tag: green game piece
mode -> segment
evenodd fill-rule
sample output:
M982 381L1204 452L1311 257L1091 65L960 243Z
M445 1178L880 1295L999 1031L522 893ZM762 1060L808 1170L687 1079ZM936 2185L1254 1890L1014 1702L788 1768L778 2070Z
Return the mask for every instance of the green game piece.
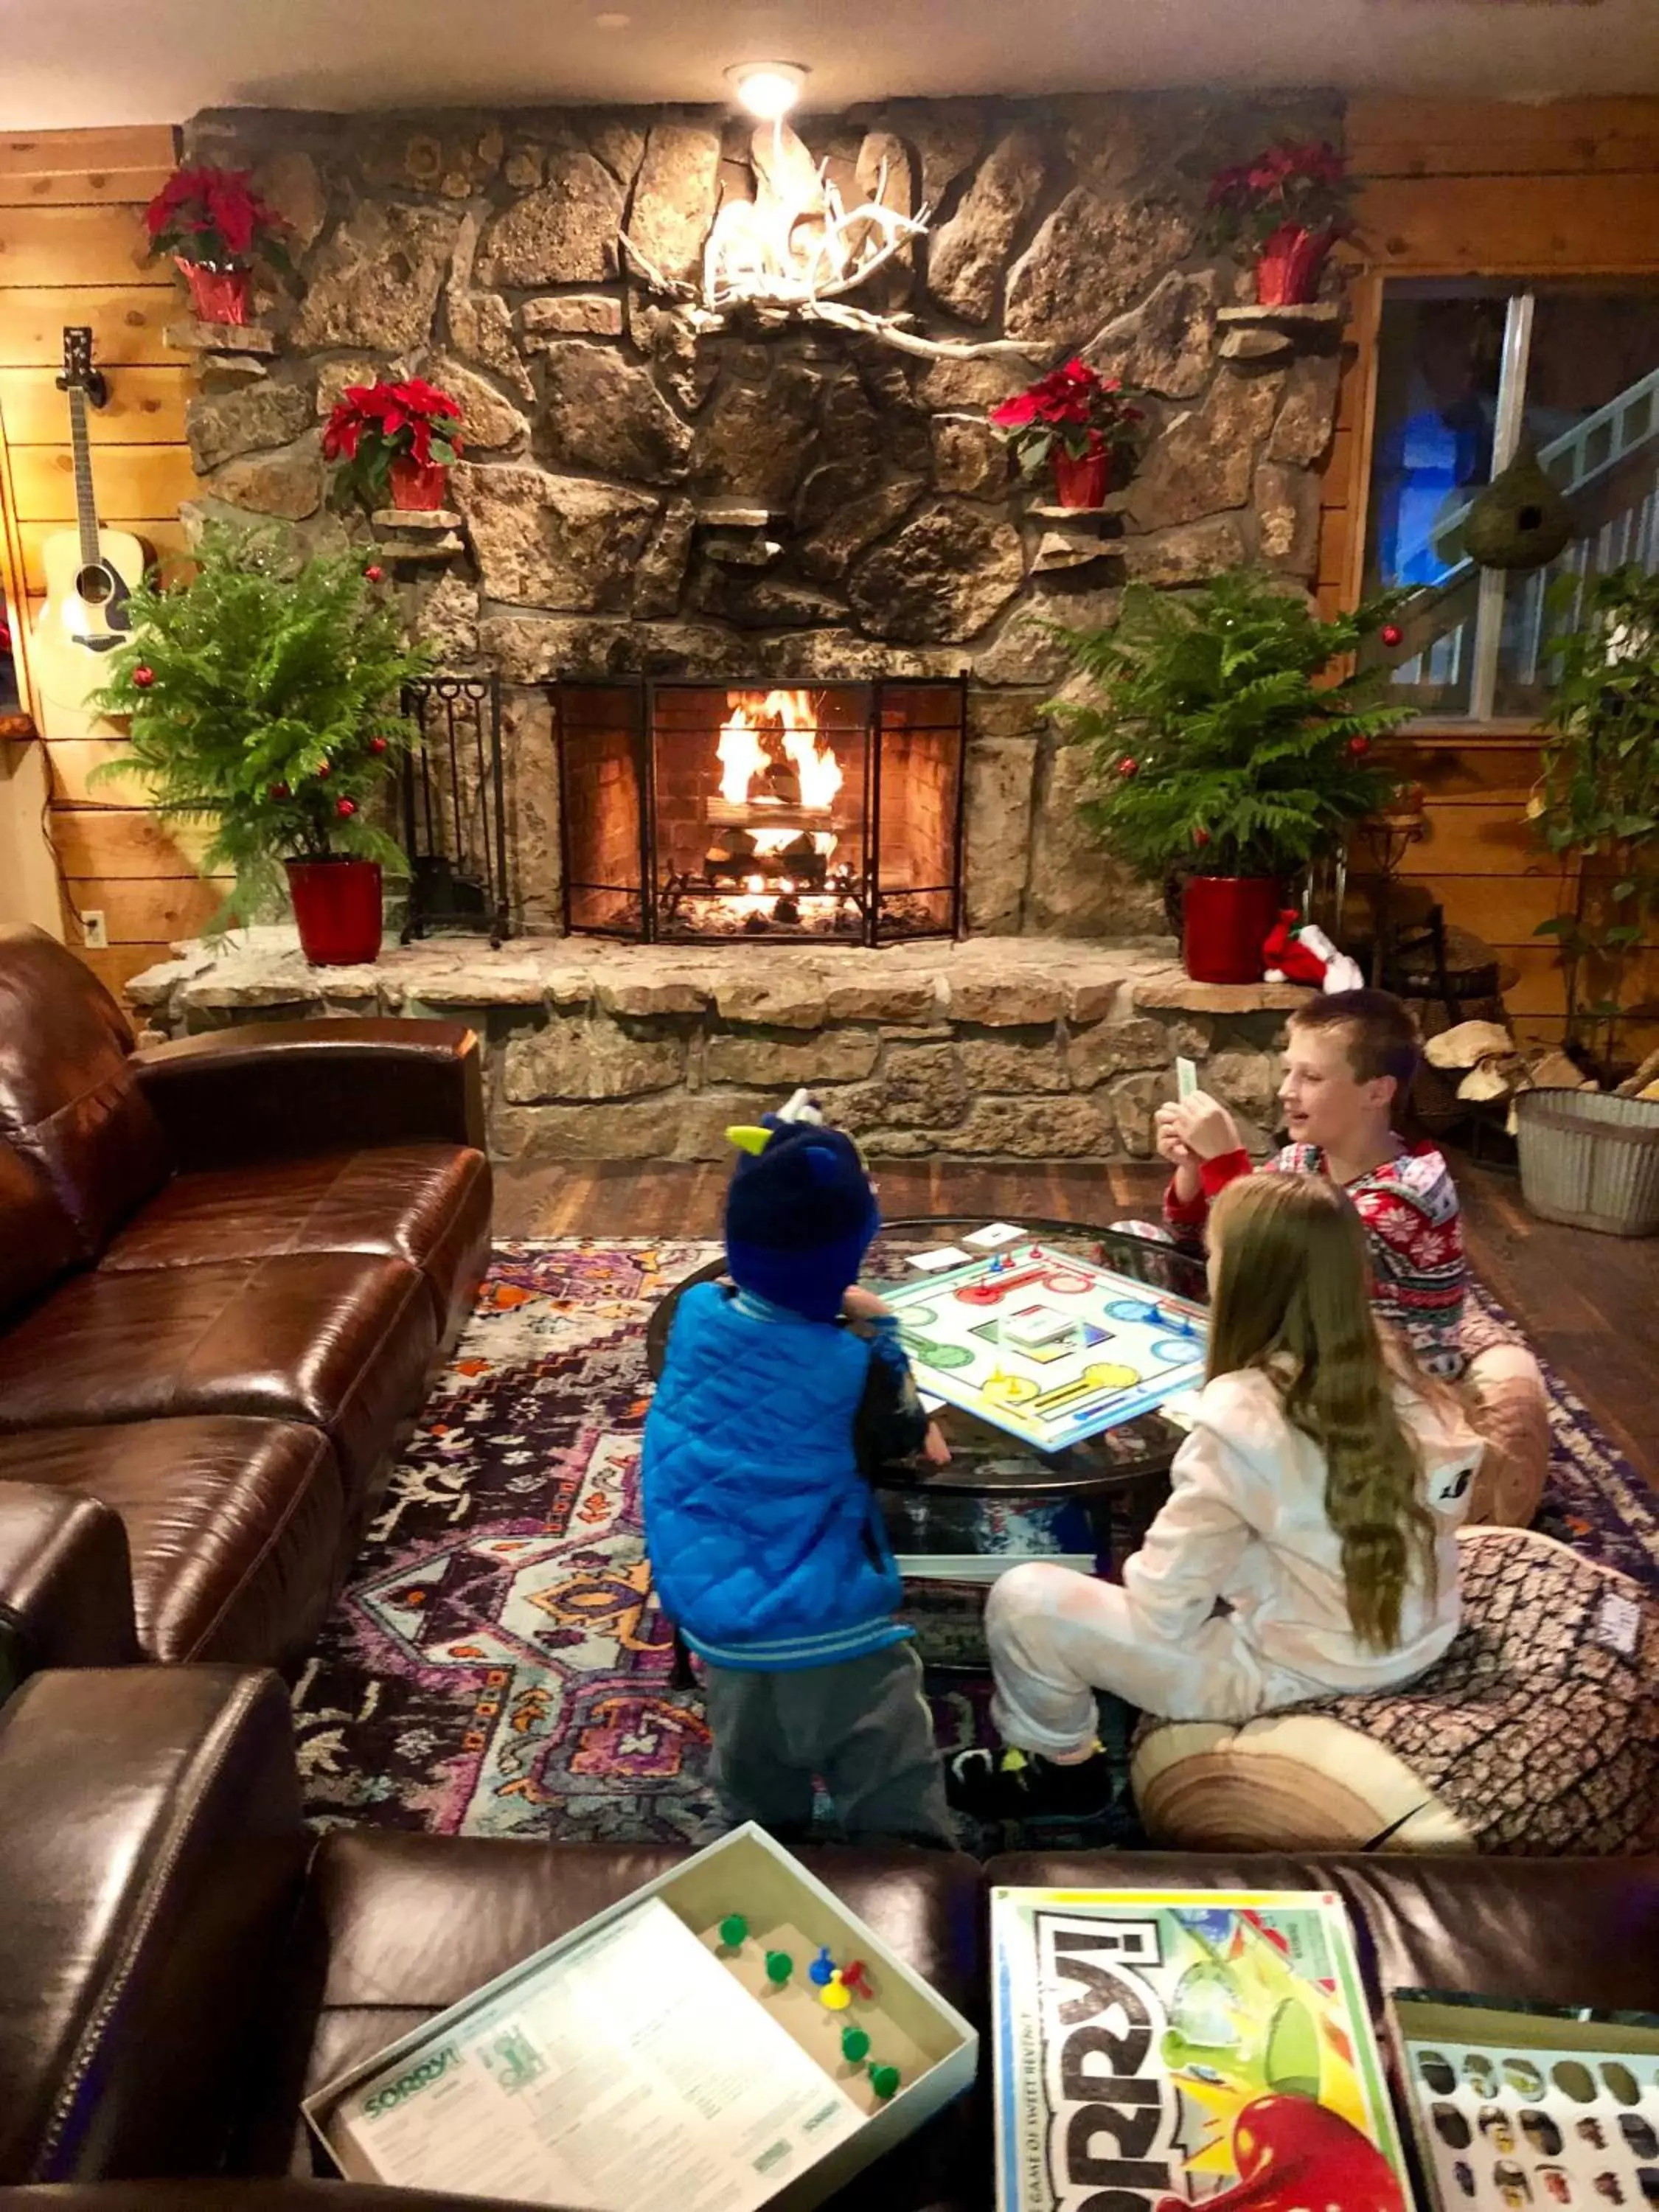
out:
M857 2063L866 2058L870 2047L870 2039L866 2032L856 2027L848 2027L842 2032L841 2046L843 2057L849 2063Z
M723 1946L734 1948L741 1945L749 1933L747 1919L742 1915L733 1913L724 1917L719 1926L719 1936Z
M765 1971L768 1979L780 1988L788 1981L793 1972L793 1962L790 1954L781 1951L768 1951L765 1959Z
M877 2063L870 2066L869 2072L872 2091L877 2097L884 2101L890 2099L899 2088L902 2078L900 2071L895 2065Z

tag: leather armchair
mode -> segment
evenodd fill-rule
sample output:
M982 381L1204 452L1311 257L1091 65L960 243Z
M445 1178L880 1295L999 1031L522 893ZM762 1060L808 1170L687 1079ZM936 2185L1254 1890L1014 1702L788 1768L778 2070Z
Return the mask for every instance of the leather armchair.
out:
M38 1668L124 1665L138 1658L125 1529L117 1513L98 1501L27 1481L0 1482L0 1705L23 1675Z

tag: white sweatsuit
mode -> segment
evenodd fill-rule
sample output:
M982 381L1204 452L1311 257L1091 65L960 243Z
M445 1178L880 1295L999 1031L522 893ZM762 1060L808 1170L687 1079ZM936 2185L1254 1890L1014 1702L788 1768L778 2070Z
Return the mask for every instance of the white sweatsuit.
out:
M1376 1690L1411 1680L1442 1656L1459 1627L1456 1532L1483 1444L1462 1418L1400 1386L1395 1403L1425 1468L1424 1498L1438 1522L1434 1589L1413 1578L1404 1596L1397 1647L1377 1656L1356 1641L1346 1605L1339 1540L1326 1515L1324 1455L1288 1421L1269 1376L1251 1369L1211 1381L1200 1396L1194 1426L1172 1464L1172 1493L1116 1585L1042 1561L1013 1568L994 1585L985 1618L997 1689L993 1717L1010 1745L1057 1756L1081 1752L1094 1740L1098 1688L1160 1717L1233 1721L1334 1692Z

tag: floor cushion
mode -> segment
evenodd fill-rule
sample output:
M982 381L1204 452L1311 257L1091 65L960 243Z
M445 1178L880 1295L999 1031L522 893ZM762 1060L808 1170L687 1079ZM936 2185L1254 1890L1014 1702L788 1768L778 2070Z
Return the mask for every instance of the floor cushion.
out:
M1132 1768L1135 1793L1148 1833L1158 1843L1190 1849L1376 1849L1547 1855L1634 1853L1659 1847L1659 1613L1635 1583L1533 1531L1483 1527L1460 1537L1464 1625L1448 1654L1425 1674L1397 1692L1324 1698L1238 1725L1147 1720L1138 1733Z
M143 1656L159 1662L217 1661L292 1668L307 1655L346 1567L347 1522L341 1480L327 1434L308 1425L220 1415L40 1430L0 1437L0 1478L40 1484L100 1501L120 1516L127 1535L135 1620Z
M203 1414L248 1414L319 1427L331 1437L350 1507L362 1509L393 1437L422 1402L438 1337L426 1279L403 1259L349 1253L287 1254L259 1262L220 1262L125 1273L97 1271L69 1279L0 1337L0 1432Z
M440 1334L469 1310L488 1252L491 1193L488 1164L483 1154L468 1147L436 1143L384 1146L177 1176L150 1199L111 1243L100 1261L101 1270L123 1272L319 1252L354 1252L400 1257L424 1273L431 1287Z

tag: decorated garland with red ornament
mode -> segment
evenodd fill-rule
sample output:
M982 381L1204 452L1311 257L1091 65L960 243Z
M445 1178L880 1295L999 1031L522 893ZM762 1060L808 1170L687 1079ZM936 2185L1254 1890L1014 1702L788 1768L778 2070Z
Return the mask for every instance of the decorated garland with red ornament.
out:
M137 776L164 820L212 828L203 872L236 879L212 927L221 929L282 910L284 861L348 856L377 860L392 873L407 873L403 855L383 826L394 776L416 732L398 710L403 688L426 671L427 654L407 646L395 599L369 580L358 553L298 559L287 532L209 526L193 555L194 572L175 585L142 584L131 595L132 639L114 655L109 682L92 702L94 710L129 720L129 750L94 776Z

